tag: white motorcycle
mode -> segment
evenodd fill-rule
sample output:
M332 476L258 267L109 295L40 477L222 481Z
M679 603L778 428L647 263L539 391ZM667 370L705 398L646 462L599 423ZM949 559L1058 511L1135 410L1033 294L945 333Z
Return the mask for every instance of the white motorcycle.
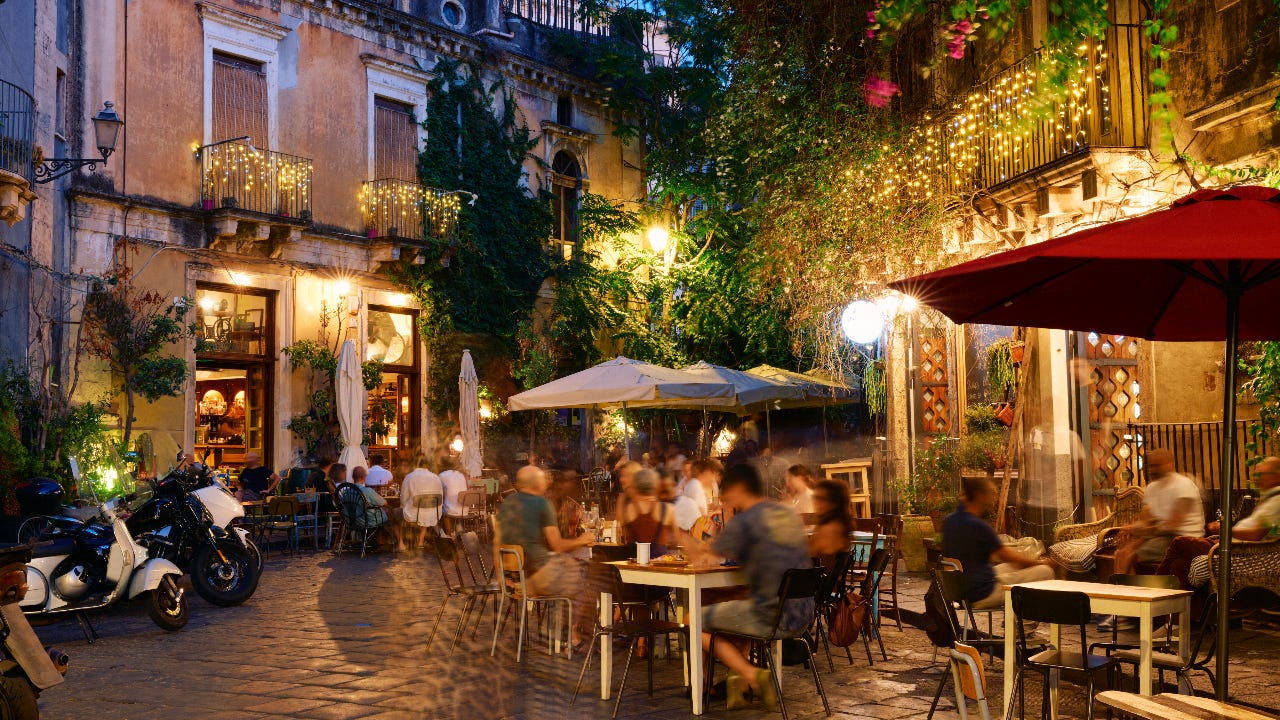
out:
M49 526L41 536L43 540L33 548L31 561L27 565L27 593L19 605L25 614L35 617L75 614L83 620L85 611L101 608L123 599L145 598L150 618L165 630L176 631L187 625L189 610L183 589L177 584L183 573L172 561L148 556L147 549L135 542L124 520L130 508L148 499L149 489L143 486L137 494L129 494L100 503L95 514L80 523L69 519ZM79 472L73 462L73 473L79 483Z

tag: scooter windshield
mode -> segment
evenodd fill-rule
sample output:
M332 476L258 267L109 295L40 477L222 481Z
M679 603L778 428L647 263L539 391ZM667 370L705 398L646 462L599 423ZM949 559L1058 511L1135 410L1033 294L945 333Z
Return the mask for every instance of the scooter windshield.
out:
M138 480L120 457L114 444L109 441L85 443L70 460L72 475L76 482L77 497L82 505L100 505L114 500L117 509L130 510L140 505L152 496L153 492L150 482Z

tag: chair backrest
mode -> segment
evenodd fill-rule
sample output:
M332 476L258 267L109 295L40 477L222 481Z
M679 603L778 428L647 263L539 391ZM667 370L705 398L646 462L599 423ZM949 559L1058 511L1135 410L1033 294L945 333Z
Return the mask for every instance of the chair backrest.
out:
M943 614L956 638L962 637L961 625L957 612L957 607L965 607L964 600L967 589L967 582L962 572L943 568L935 568L931 572L934 585L945 607L934 608Z
M465 513L470 514L474 513L479 514L483 514L486 509L486 495L483 491L477 490L467 490L459 493L459 504Z
M361 489L355 484L343 482L336 489L338 506L345 522L352 527L363 527L366 523L367 502Z
M779 600L778 608L772 626L773 630L768 638L772 639L777 637L784 616L788 601L806 598L816 598L817 593L821 582L822 570L816 567L794 568L786 570L780 583L778 596ZM807 627L812 621L812 616L803 623Z
M961 637L958 619L955 614L955 605L942 593L942 582L938 575L939 571L936 567L930 569L931 581L930 587L925 595L925 617L933 622L926 628L926 633L935 648L950 648Z
M1080 592L1058 591L1015 586L1010 589L1012 596L1011 601L1015 616L1020 620L1079 627L1080 647L1087 648L1086 627L1091 618L1090 600L1087 594ZM1024 622L1016 622L1017 637L1024 654L1027 646Z
M451 591L455 590L466 584L462 572L457 545L454 539L447 536L441 535L436 537L434 543L436 558L447 587ZM456 583L450 574L446 564L452 564L454 569L454 575Z
M862 589L864 597L868 597L878 587L890 559L888 551L883 548L877 548L872 552L866 567L866 575Z
M283 496L276 496L269 499L267 507L267 514L271 516L280 517L293 517L297 515L299 507L299 501L294 495L285 495Z
M1175 590L1180 589L1180 582L1176 576L1168 575L1113 574L1109 578L1109 584L1156 589L1168 589Z
M883 532L883 522L878 518L863 518L857 517L853 519L855 531L872 533L877 536Z
M484 554L476 531L466 531L458 537L464 550L467 563L473 578L477 584L487 583L490 579L490 575L484 560ZM478 564L479 572L475 569Z
M822 579L817 595L819 602L828 603L843 597L847 584L848 576L852 569L853 563L852 553L848 551L839 551L834 556L831 571L822 573Z
M498 549L498 555L502 576L502 580L499 584L503 594L509 597L514 596L522 597L526 595L524 572L523 567L524 557L523 548L518 545L501 545Z
M414 496L413 501L413 507L420 510L437 508L441 506L443 501L442 494L422 494Z
M1118 491L1115 497L1114 509L1110 516L1113 526L1121 526L1136 521L1141 512L1143 504L1144 492L1142 488L1137 486L1132 486Z
M977 649L961 642L956 642L951 652L952 659L962 671L958 673L960 682L960 688L965 697L980 702L986 701L986 678L981 656Z
M903 520L901 515L893 514L885 514L883 513L876 516L882 522L882 533L888 535L892 535L896 536L901 534Z
M959 559L943 556L939 561L939 565L950 569L963 571L963 565Z

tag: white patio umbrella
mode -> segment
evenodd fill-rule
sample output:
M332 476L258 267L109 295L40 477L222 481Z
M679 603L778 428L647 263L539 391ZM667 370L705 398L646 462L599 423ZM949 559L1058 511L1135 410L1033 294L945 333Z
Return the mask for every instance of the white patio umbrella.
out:
M463 446L461 461L464 470L470 479L481 477L483 466L480 447L480 435L478 389L478 379L469 349L464 349L459 378L459 391L460 395L459 420Z
M718 410L732 410L740 414L752 411L752 406L761 407L784 400L804 400L805 392L800 386L710 363L701 361L682 369L685 372L730 383L734 388L736 404L733 408L723 407ZM707 431L706 406L703 404L703 436Z
M624 440L629 458L629 429L626 417L627 407L687 407L702 404L713 406L733 406L735 401L733 386L726 382L622 357L611 360L510 397L508 403L511 410L524 410L597 407L604 408L622 407L624 414Z
M813 407L824 407L828 405L858 402L861 398L860 388L854 388L831 378L816 370L801 374L765 364L746 370L747 374L786 384L801 391L801 398L788 398L764 404L762 408L766 414L767 433L771 436L769 411L773 409L783 409ZM822 416L824 451L830 452L825 446L827 437L825 415L825 410Z
M344 447L338 461L347 466L349 474L354 467L368 465L361 447L363 429L363 414L367 405L367 395L363 383L361 365L358 358L355 341L346 339L341 347L334 384L338 417Z

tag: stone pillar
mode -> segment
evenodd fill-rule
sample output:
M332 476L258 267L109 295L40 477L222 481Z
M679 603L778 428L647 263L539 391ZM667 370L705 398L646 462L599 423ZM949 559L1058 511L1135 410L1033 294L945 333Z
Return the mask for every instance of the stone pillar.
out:
M1081 447L1072 428L1071 414L1073 385L1070 375L1069 335L1066 331L1033 329L1032 356L1025 368L1029 375L1024 409L1022 486L1020 516L1024 524L1024 533L1051 543L1055 521L1070 517L1076 501L1073 450Z
M886 429L891 466L887 481L908 480L910 472L910 432L908 419L911 400L909 383L907 317L905 313L899 312L891 321L886 331L887 341L884 348L885 358Z

